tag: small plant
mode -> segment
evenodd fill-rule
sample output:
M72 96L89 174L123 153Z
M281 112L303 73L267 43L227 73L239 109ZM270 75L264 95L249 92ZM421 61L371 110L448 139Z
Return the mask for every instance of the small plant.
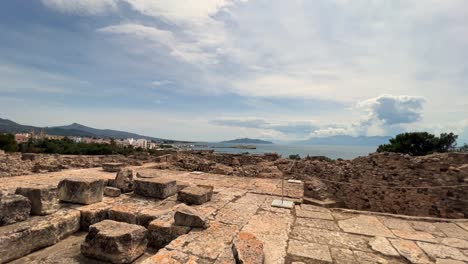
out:
M293 155L289 155L289 159L296 160L300 160L301 158L299 154L291 154Z

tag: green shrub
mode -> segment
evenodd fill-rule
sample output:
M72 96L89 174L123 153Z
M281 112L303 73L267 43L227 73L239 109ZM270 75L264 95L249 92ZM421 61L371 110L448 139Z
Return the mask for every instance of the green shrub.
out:
M16 141L14 135L10 134L0 134L0 149L5 151L6 152L14 152L18 151L18 146Z
M399 134L390 140L390 143L381 145L378 147L377 152L391 152L402 153L417 156L425 155L437 152L441 153L450 151L455 149L456 144L456 140L458 136L452 133L443 133L438 137L432 134L425 132L413 132L409 133L405 133Z
M301 158L299 154L291 154L293 155L289 155L289 159L296 160L300 160Z

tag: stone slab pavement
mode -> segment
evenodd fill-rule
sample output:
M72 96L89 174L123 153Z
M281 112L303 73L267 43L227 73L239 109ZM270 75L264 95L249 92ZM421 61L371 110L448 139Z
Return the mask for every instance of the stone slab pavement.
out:
M463 263L468 263L468 220L456 220L412 217L339 209L329 209L300 203L303 193L301 184L287 184L286 199L296 201L297 205L292 210L271 207L271 202L281 194L281 181L274 179L246 178L211 174L193 174L189 172L158 170L156 176L176 180L178 184L198 184L213 185L215 193L211 201L201 205L192 206L209 217L209 225L208 229L193 229L187 234L180 236L165 247L156 252L150 250L136 263L226 263L235 264L231 249L233 240L240 231L250 232L264 243L265 264L296 263ZM52 246L30 254L14 263L87 263L79 253L79 245L84 233L78 233ZM76 176L112 179L116 175L97 169L84 169L6 178L0 179L1 188L9 191L25 184L57 184L63 177ZM122 198L133 206L140 203L156 210L165 209L178 203L174 197L169 197L163 201L139 198L131 193L115 200L121 208ZM112 207L112 198L106 198L106 206ZM132 218L133 210L128 210L127 214Z

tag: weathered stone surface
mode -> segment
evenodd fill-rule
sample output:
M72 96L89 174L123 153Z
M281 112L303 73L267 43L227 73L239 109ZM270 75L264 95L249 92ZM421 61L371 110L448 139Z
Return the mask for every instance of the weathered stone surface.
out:
M294 261L302 261L306 263L332 263L332 260L328 246L319 244L312 243L291 239L289 242L288 253Z
M320 229L310 228L299 226L295 226L290 233L290 237L294 239L304 241L338 247L348 248L354 250L368 251L370 250L368 245L370 238L363 236L339 232Z
M29 217L31 209L31 204L28 198L21 195L7 195L0 197L0 226L7 225L26 220Z
M456 224L454 223L433 223L434 227L435 226L445 234L449 237L462 239L467 240L468 240L468 231L465 230Z
M409 263L403 258L398 259L394 258L386 257L378 254L360 251L353 251L354 259L355 257L355 262L353 263L366 264L373 264L377 263L382 264L404 264ZM346 262L344 263L348 263L350 262Z
M207 222L206 218L195 210L191 208L188 206L181 204L177 209L174 215L175 224L179 226L197 227L206 228L207 226Z
M437 259L436 262L436 264L466 264L466 262L454 260L448 259Z
M417 246L415 242L409 240L395 239L390 239L391 244L392 244L399 253L409 261L412 263L430 263L430 261L426 254Z
M108 163L103 163L102 166L103 170L107 172L117 172L125 166L125 164L117 162L110 162Z
M233 202L235 203L230 203L226 205L226 206L219 210L216 216L216 220L228 224L233 224L241 226L244 226L255 213L258 209L259 205L252 203L245 203Z
M446 246L423 242L417 242L417 244L426 254L435 259L437 258L446 259L451 259L463 261L468 261L468 256L466 256L458 249Z
M160 249L157 254L149 258L141 263L142 264L199 264L208 263L210 262L205 262L197 257L192 255L186 254L177 250L172 250Z
M380 222L377 218L373 216L360 215L351 219L343 220L338 222L339 227L343 229L345 232L365 235L374 236L390 237L394 237L391 231Z
M334 231L340 231L339 227L338 226L334 221L318 219L298 218L296 218L296 220L295 224L301 226L323 229Z
M442 244L452 247L464 249L468 249L468 241L466 240L459 239L455 238L443 238L441 241Z
M143 210L136 204L123 204L121 205L117 205L110 208L108 212L108 216L110 220L132 224L137 224L138 214L140 210Z
M130 169L126 168L122 168L117 174L114 182L114 186L119 189L124 193L132 192L134 189L134 171Z
M415 231L414 229L408 222L401 219L394 218L392 217L388 217L378 216L377 218L387 227L390 229L393 229L405 231Z
M137 214L137 224L147 227L153 221L157 219L171 215L172 220L173 218L173 211L169 209L164 209L164 205L162 208L152 208L144 209L140 210Z
M26 255L35 250L52 245L69 235L79 230L80 224L80 212L76 210L62 210L50 215L31 218L23 222L16 223L8 226L0 227L0 264Z
M177 196L177 200L189 205L196 204L196 205L200 205L207 202L211 200L212 194L212 189L207 188L203 187L194 186L190 186L188 187L183 189L179 191Z
M104 195L111 197L117 197L121 195L121 190L119 188L107 186L104 189Z
M177 188L176 181L158 178L144 178L140 179L135 179L135 186L134 193L139 195L156 198L163 199L173 195L177 193Z
M52 186L39 186L37 187L21 187L17 188L15 193L26 197L30 200L31 204L31 215L45 215L50 214L55 212L60 208L58 199L57 188Z
M436 243L437 241L431 234L423 232L415 231L409 231L397 230L393 230L393 233L397 236L404 239L420 241L425 241L429 242Z
M161 248L165 246L178 237L189 232L191 228L184 226L176 226L172 215L167 215L155 220L149 223L148 228L148 232L149 246L157 248Z
M263 264L264 260L263 243L259 240L252 234L247 232L240 232L237 237L234 241L232 247L233 254L235 259L236 259L236 263L255 264Z
M104 184L104 180L85 178L69 178L60 181L58 185L58 196L61 201L82 204L91 204L102 201L103 196Z
M389 256L397 257L400 256L387 239L383 237L377 237L368 242L372 249L384 255Z
M334 220L334 219L330 212L324 211L319 211L305 210L297 206L296 207L296 215L297 217L310 218L328 220Z
M342 248L338 248L330 247L330 252L334 263L340 264L357 263L354 256L353 251L352 251L349 249Z
M102 221L106 219L108 219L108 213L109 209L113 206L112 204L108 204L103 202L93 204L84 206L77 208L81 213L81 217L80 222L81 230L85 231L89 231L89 226Z
M108 261L112 263L130 263L140 256L145 252L147 245L147 232L145 228L140 226L108 220L105 220L91 226L85 240L81 246L81 251L83 255L101 260Z

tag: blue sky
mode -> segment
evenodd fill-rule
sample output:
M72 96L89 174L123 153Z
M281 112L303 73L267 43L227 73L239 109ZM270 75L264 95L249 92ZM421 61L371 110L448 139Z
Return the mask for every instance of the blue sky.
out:
M1 3L0 18L0 116L22 123L43 126L61 125L76 122L95 127L125 130L158 137L192 140L220 140L241 137L250 137L279 140L293 140L332 135L392 135L405 131L454 132L468 140L468 4L465 0L428 1L294 0L287 1L273 0L49 0L17 1L9 0Z

